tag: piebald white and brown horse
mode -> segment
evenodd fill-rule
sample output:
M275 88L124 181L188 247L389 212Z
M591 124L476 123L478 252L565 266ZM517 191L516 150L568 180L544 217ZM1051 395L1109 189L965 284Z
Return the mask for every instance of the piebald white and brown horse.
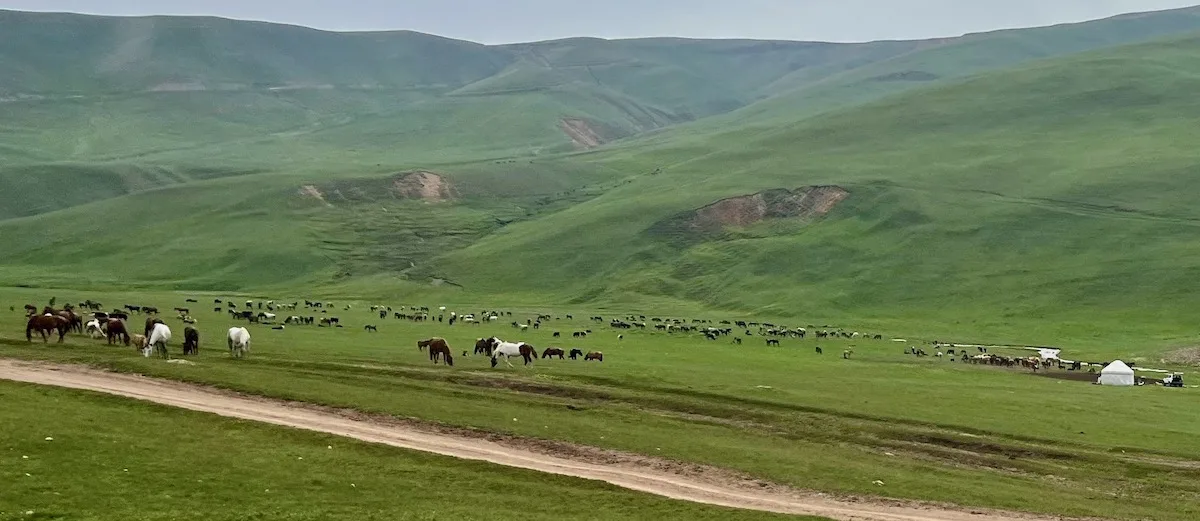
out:
M506 342L494 337L488 339L491 347L491 365L493 368L497 366L499 357L504 357L504 361L510 367L514 367L508 359L512 357L522 357L526 366L533 362L537 357L536 348L523 342L516 343Z

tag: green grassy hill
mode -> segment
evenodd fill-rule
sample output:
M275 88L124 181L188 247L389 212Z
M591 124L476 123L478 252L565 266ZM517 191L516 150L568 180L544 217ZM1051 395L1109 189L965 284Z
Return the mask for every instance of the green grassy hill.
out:
M122 18L0 11L0 67L10 72L0 79L0 179L20 178L29 191L54 190L64 197L0 202L0 218L26 216L146 188L123 179L121 171L183 172L163 182L188 181L194 171L235 175L257 172L313 173L326 177L390 172L412 166L558 154L695 120L701 135L747 124L779 126L840 104L872 99L939 79L1038 58L1200 29L1195 10L1177 10L1060 27L1012 31L945 40L851 44L776 41L652 39L614 41L579 39L491 47L411 32L333 33L291 26L194 17ZM564 131L565 118L584 126L584 139ZM62 182L49 171L92 180L84 183ZM686 130L661 139L688 138ZM891 74L899 81L873 81Z
M0 284L253 290L269 288L381 295L426 293L463 300L486 298L585 305L720 307L817 320L921 324L926 331L984 331L1009 338L1086 336L1098 331L1188 330L1196 298L1190 259L1200 247L1191 237L1200 216L1189 204L1197 155L1192 150L1200 39L1191 36L1116 48L1111 46L1200 30L1200 11L1187 9L1056 27L994 33L938 41L853 44L655 39L619 41L584 39L489 47L412 33L337 34L275 25L192 18L123 19L1 12L0 24L16 35L0 43L0 62L19 72L0 82L0 223ZM781 191L831 185L849 192L844 201ZM430 171L434 196L413 195L428 187L405 176ZM111 63L140 64L129 75Z
M725 150L688 159L693 146L591 156L592 160L623 171L664 169L548 219L519 224L430 264L431 271L484 294L520 288L552 300L636 302L644 295L771 313L838 320L854 317L951 322L962 329L1017 329L1037 320L1054 319L1060 328L1140 329L1140 321L1188 331L1199 288L1192 276L1200 245L1194 238L1200 218L1191 197L1200 181L1193 123L1200 109L1190 93L1200 85L1200 39L1194 37L1038 63L823 116L764 135L754 130L726 134L703 150ZM818 220L780 219L729 229L720 236L663 236L661 222L727 197L812 185L838 185L849 191L849 197Z

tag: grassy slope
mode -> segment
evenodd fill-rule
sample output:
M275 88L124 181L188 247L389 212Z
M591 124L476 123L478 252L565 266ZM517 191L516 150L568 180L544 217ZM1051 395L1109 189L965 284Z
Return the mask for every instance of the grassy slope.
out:
M749 128L769 132L816 115L878 100L896 94L924 88L986 72L1019 66L1037 60L1163 38L1176 37L1200 30L1200 8L1185 9L1117 16L1108 19L1038 28L1007 30L968 35L963 37L916 42L899 54L883 53L884 48L862 50L855 57L797 70L762 88L768 98L740 109L685 125L680 128L631 143L631 147L697 141L697 145L714 146L721 142L710 138L714 134Z
M124 286L225 289L248 289L274 287L312 287L353 277L386 273L389 289L406 288L401 272L444 251L464 246L509 223L536 218L599 195L621 183L622 172L560 160L542 160L447 166L436 169L463 199L451 204L395 199L388 190L396 173L359 176L305 172L235 176L180 183L40 215L0 222L7 243L2 255L6 264L0 283L101 288ZM301 184L310 184L325 195L323 202L298 193ZM82 176L75 181L102 183L107 179Z
M765 134L754 130L725 134L699 157L688 147L593 155L589 159L631 172L666 167L664 175L648 176L548 220L517 225L436 263L439 272L483 293L517 287L555 299L584 298L619 299L630 294L660 295L720 305L831 320L853 316L911 318L939 316L966 330L1001 330L1014 336L1027 324L1051 318L1065 322L1060 333L1086 323L1107 331L1165 326L1175 335L1191 328L1186 311L1197 295L1188 262L1199 245L1192 239L1198 216L1188 199L1196 184L1192 121L1200 107L1188 93L1199 86L1200 62L1193 57L1200 40L1191 38L1054 61L978 78L822 117ZM829 183L848 187L854 195L818 226L764 226L681 250L650 231L658 220L721 198L768 188Z
M815 81L809 77L785 78L773 86L783 94L765 103L752 107L735 117L755 117L761 120L774 118L777 122L786 122L786 114L801 110L814 113L875 100L887 95L923 87L932 81L961 78L988 71L1008 68L1036 60L1108 47L1132 44L1171 35L1180 35L1200 30L1200 9L1189 8L1160 12L1124 15L1102 20L1029 29L1008 30L976 34L923 46L917 50Z
M0 64L13 73L0 80L0 177L19 178L35 192L50 184L59 196L0 202L0 218L30 215L142 189L122 177L100 181L94 172L148 171L246 173L264 169L341 171L424 162L460 161L563 152L572 147L557 125L561 117L584 117L606 138L622 137L736 109L773 94L785 95L736 117L774 115L787 122L832 103L828 98L806 98L817 88L858 101L906 88L905 82L860 82L863 77L911 67L958 75L1033 58L1147 38L1194 28L1193 12L1184 10L1120 20L929 42L883 42L849 45L797 42L656 39L613 41L581 39L490 47L414 33L331 33L289 26L189 17L113 18L0 11L0 28L9 36L0 45ZM731 120L721 119L706 128L724 128ZM187 92L149 92L164 88L187 88ZM97 182L72 182L82 176ZM188 181L190 174L169 181ZM69 182L56 182L61 172Z
M0 519L85 519L89 520L168 519L232 520L261 517L303 520L334 519L656 519L682 516L691 519L774 519L778 516L704 507L635 493L602 484L411 452L347 440L342 438L254 424L99 395L2 382L0 396L6 405L4 453L0 471L7 483L0 491ZM546 501L537 494L495 494L500 489L551 491L557 501Z
M413 33L331 33L295 27L204 18L112 18L0 11L0 28L8 37L0 45L0 63L13 72L0 81L0 180L12 185L0 199L0 219L27 216L196 178L267 171L317 173L324 177L370 174L409 165L545 155L573 150L573 144L558 126L563 117L587 119L603 138L617 138L741 106L753 99L752 91L798 67L840 58L844 51L828 56L797 43L645 41L623 42L589 41L548 42L517 47L488 47ZM724 80L724 72L737 65L740 81ZM148 180L128 172L172 172ZM762 45L779 49L760 53Z
M556 439L737 469L781 483L820 490L940 501L1079 516L1180 521L1195 518L1198 502L1194 444L1200 421L1180 412L1194 403L1196 389L1115 389L1030 375L1026 371L994 369L900 354L904 345L889 341L784 340L782 348L766 349L757 335L741 346L704 340L701 336L624 331L624 341L606 327L581 319L596 312L582 308L514 310L514 321L539 313L573 311L578 321L556 320L540 330L520 334L505 324L449 327L441 323L415 324L379 318L361 301L338 301L332 313L345 321L345 330L291 326L280 332L253 325L254 351L247 362L229 361L220 339L233 321L193 303L201 334L201 357L188 367L142 358L131 351L75 337L65 346L28 345L20 334L20 305L57 296L60 302L90 298L106 302L179 306L188 295L206 302L215 295L3 290L0 301L19 309L0 313L0 356L92 363L120 370L211 384L248 392L544 439ZM479 336L496 335L544 347L554 345L604 351L603 364L539 359L532 368L490 369L484 358L457 356ZM455 367L433 367L412 344L429 336L443 336L455 347ZM1132 354L1128 348L1110 347L1066 352L1090 359ZM381 302L438 306L409 296ZM570 331L594 329L586 339L570 338ZM473 311L493 304L487 302L450 308ZM851 361L838 356L849 345L857 346ZM1159 366L1156 360L1137 356L1138 366ZM363 332L362 324L378 324L380 333ZM699 314L682 316L720 320L721 315ZM824 346L825 356L812 354L816 345ZM569 334L567 338L552 339L555 330Z

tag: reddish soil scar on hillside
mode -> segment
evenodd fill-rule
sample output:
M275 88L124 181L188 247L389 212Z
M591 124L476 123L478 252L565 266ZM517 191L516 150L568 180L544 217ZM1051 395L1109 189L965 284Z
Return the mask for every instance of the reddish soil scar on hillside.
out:
M397 197L407 199L419 199L429 202L445 202L456 198L457 193L451 184L441 176L432 172L424 171L418 171L396 178L391 185L390 191Z
M950 506L877 499L843 498L804 492L766 483L715 468L557 442L516 438L444 427L388 417L375 417L356 412L266 399L177 382L106 372L82 367L0 360L0 379L100 392L213 414L333 434L374 443L562 475L605 481L626 488L681 500L737 508L790 514L813 515L845 521L1016 521L1061 519L975 509L969 512Z
M838 186L816 186L790 190L782 189L765 191L750 195L727 198L696 210L689 224L695 230L713 230L728 227L745 227L769 218L793 218L810 219L824 216L838 204L849 196L849 192Z
M585 150L596 148L602 145L606 142L591 126L586 120L575 118L563 118L560 123L560 127L570 138L573 141L577 148Z

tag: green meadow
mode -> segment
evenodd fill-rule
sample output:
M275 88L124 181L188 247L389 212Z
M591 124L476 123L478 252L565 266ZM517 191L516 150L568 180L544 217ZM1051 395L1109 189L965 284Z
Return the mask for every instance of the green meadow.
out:
M253 518L322 519L653 519L657 518L722 519L780 519L784 516L706 507L644 495L601 484L355 442L342 438L266 426L94 394L1 382L0 395L6 405L1 471L7 484L0 492L0 519L200 519L229 520ZM542 494L556 501L538 501Z
M1129 519L1191 519L1200 491L1195 486L1195 439L1200 423L1179 412L1195 405L1196 390L1149 387L1114 389L1017 369L1001 369L903 353L916 340L784 339L781 346L768 348L757 334L736 346L730 337L711 342L698 334L616 330L586 319L595 313L546 309L515 311L512 318L481 326L382 320L367 308L376 302L344 301L322 316L338 316L345 328L252 326L252 353L247 361L231 361L223 343L226 328L238 324L205 304L191 304L201 335L201 355L185 366L142 357L132 349L74 336L64 345L28 343L18 334L0 333L0 356L80 364L185 381L255 394L537 439L558 440L728 468L798 488L857 495L923 500L1053 514ZM486 357L467 355L477 337L493 335L538 346L604 352L604 363L550 359L492 369ZM186 294L107 294L55 292L59 299L183 306ZM415 341L433 336L445 336L454 350L455 366L432 365ZM558 318L523 333L508 323L551 312ZM5 291L4 302L30 300L43 291ZM18 332L23 319L18 305L0 330ZM677 317L722 320L722 314ZM184 324L168 318L178 337ZM576 339L572 333L591 329L591 335ZM362 330L367 324L379 326L378 334Z

